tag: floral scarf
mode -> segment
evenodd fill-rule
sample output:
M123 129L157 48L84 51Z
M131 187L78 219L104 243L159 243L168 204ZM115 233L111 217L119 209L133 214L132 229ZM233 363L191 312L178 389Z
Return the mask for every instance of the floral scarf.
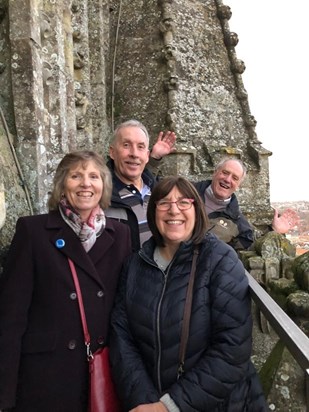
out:
M61 215L66 223L70 226L79 238L86 252L90 250L96 241L96 238L100 236L103 231L105 227L106 221L105 215L103 211L99 205L94 208L91 213L87 221L88 222L83 222L80 216L72 206L67 202L66 198L62 198L59 204L59 208Z

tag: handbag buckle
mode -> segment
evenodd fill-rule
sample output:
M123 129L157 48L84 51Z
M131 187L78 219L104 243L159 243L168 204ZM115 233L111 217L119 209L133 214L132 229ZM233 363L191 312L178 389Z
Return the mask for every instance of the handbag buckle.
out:
M92 360L94 357L90 348L90 342L85 342L86 347L87 357L88 361Z
M177 380L183 375L184 371L184 363L182 362L179 364L177 376Z

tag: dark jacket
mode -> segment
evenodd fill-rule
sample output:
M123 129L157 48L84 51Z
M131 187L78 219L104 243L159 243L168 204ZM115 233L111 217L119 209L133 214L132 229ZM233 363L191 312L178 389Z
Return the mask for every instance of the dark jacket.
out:
M254 368L250 361L251 349L252 320L250 310L251 306L247 279L244 268L235 251L212 234L207 234L201 246L197 264L190 329L183 376L177 381L180 339L185 299L194 248L190 242L182 243L166 273L162 272L153 260L154 242L152 238L144 244L139 253L133 255L126 266L120 284L120 291L116 298L116 306L112 314L111 357L114 376L127 411L140 404L157 402L164 393L168 393L182 412L228 411L233 412L261 412L267 410L264 397Z
M16 232L7 259L0 285L0 410L12 407L17 403L16 411L25 412L86 412L88 393L88 365L76 293L67 258L71 258L75 264L81 287L93 351L106 343L109 337L109 320L118 278L124 258L130 253L130 234L126 226L108 219L105 229L87 255L74 231L66 224L58 212L52 212L48 214L21 218L17 221ZM65 244L63 248L56 248L56 241L60 239L64 240Z
M212 226L210 230L218 236L222 240L232 246L235 250L248 249L252 244L254 240L254 235L253 228L241 212L236 195L233 193L230 201L225 210L211 212L208 217ZM205 190L211 184L211 180L196 182L195 185L204 203L205 201Z
M111 159L106 163L112 173L113 183L113 190L112 194L111 205L106 212L107 216L111 218L115 219L126 224L130 227L131 232L131 236L132 250L137 252L140 248L140 239L138 223L137 218L135 214L129 205L125 204L121 199L119 195L119 190L120 190L127 185L120 180L116 175L114 171L114 163L112 159ZM152 190L157 181L157 177L154 176L151 171L145 168L142 175L142 178L145 184Z

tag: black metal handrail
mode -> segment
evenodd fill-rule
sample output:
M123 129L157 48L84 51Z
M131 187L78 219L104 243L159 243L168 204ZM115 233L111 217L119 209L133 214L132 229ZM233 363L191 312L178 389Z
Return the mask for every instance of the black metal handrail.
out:
M306 399L307 409L309 412L309 339L287 314L282 309L253 277L249 272L246 271L249 282L250 290L252 298L259 309L263 314L270 324L271 326L296 360L304 372L306 384Z

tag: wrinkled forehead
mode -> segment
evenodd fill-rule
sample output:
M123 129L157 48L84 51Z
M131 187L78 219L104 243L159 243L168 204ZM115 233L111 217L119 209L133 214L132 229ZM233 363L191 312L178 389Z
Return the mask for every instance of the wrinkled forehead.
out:
M129 127L124 127L120 129L119 130L116 137L116 142L122 142L143 143L147 146L148 146L149 142L149 140L145 133L141 128L133 126L127 126Z
M234 161L230 160L232 161L228 161L221 166L217 171L218 172L226 172L233 175L238 177L240 179L243 177L244 173L244 171L242 167L238 162Z

